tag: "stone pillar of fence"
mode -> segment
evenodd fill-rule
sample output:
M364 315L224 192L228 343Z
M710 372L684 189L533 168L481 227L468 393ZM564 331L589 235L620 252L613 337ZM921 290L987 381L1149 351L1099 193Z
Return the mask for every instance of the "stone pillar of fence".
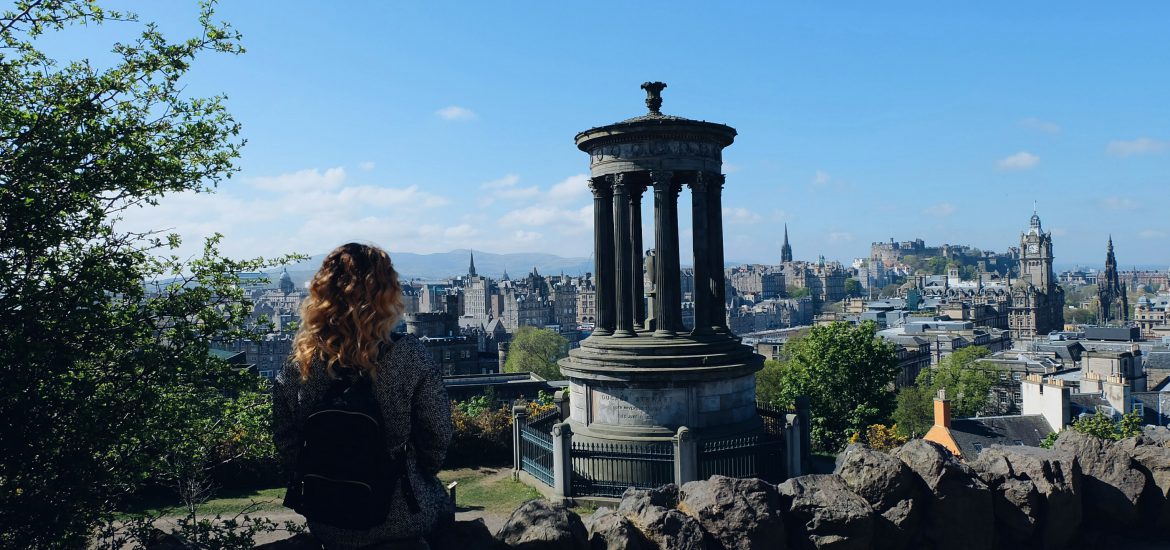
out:
M797 397L795 400L795 406L797 418L797 424L799 427L799 476L808 472L811 465L811 424L810 405L808 397Z
M698 469L698 444L692 432L685 426L681 426L673 437L674 457L674 477L676 485L680 486L689 481L697 480L699 476Z
M570 410L569 408L570 404L566 389L554 392L553 401L559 412L561 421L567 421L570 414Z
M521 426L526 422L527 416L527 407L523 405L515 405L512 410L513 416L513 456L514 462L513 475L513 479L518 480L522 467L522 441Z
M801 455L800 450L801 430L798 415L794 413L785 415L785 422L782 436L784 440L785 446L784 455L786 464L784 473L788 479L802 475Z
M565 502L571 499L572 495L571 485L572 481L572 467L571 452L572 430L569 424L562 422L554 425L552 429L553 442L553 473L554 481L553 485L554 495Z

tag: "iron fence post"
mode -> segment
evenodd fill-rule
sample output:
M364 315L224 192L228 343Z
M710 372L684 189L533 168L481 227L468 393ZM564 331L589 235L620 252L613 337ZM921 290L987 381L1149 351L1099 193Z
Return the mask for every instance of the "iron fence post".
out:
M689 481L698 480L698 468L697 443L691 431L686 426L680 426L677 431L676 435L672 437L674 456L674 476L675 484L679 486Z
M811 422L810 401L808 397L800 396L795 399L795 405L798 423L800 427L799 442L799 447L798 451L800 459L799 471L798 475L802 475L807 472L811 463Z
M572 462L571 458L572 432L570 425L563 422L554 425L552 429L553 445L553 482L554 495L558 497L563 501L569 500L572 496Z
M527 414L527 407L523 405L516 405L512 407L513 419L513 457L514 461L513 476L513 480L519 480L519 475L522 469L522 462L523 444L521 432L523 423L526 422Z

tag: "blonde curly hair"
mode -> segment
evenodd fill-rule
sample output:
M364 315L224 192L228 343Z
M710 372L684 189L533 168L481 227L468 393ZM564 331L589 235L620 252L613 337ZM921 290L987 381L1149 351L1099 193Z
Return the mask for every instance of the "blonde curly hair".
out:
M376 375L376 363L382 343L389 340L391 331L403 314L402 290L388 253L375 246L349 242L330 252L309 284L309 295L301 305L302 323L293 342L291 358L299 368L302 380L307 380L314 365L321 365L331 378L335 375L335 366L357 367L371 376Z

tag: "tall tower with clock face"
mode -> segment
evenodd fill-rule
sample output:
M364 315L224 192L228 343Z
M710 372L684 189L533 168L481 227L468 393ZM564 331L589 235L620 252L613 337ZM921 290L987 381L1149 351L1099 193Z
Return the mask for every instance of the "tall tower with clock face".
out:
M1044 293L1051 287L1053 280L1053 260L1051 234L1043 232L1039 216L1034 212L1027 232L1021 235L1021 252L1019 270L1021 276Z
M1056 284L1053 273L1053 250L1051 234L1043 231L1039 217L1034 211L1028 230L1021 235L1019 268L1020 278L1012 288L1012 304L1009 311L1009 324L1013 339L1032 339L1063 328L1064 293L1062 288Z

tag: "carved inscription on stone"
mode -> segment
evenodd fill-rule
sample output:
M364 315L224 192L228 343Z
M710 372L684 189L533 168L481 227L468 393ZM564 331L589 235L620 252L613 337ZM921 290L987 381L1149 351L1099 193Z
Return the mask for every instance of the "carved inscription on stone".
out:
M686 391L681 389L651 390L613 388L603 390L595 389L592 393L593 400L592 404L594 423L623 426L675 425L685 423L686 407Z
M635 142L609 145L596 148L591 151L591 164L595 165L611 161L645 158L662 157L687 157L702 158L720 161L722 148L718 144L692 141L653 141L649 142Z

